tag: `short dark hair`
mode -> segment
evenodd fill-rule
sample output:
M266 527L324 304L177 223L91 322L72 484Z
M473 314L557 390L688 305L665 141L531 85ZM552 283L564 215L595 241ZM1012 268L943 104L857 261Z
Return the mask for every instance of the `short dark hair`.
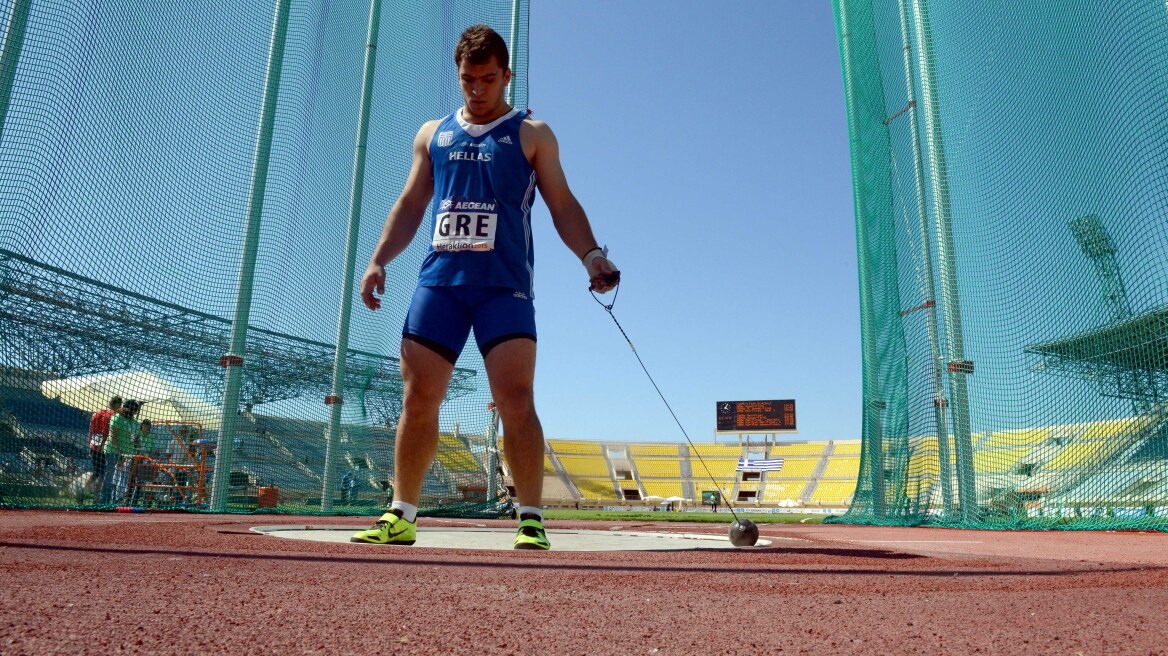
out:
M457 67L465 58L468 63L478 65L489 63L491 58L495 58L503 69L507 69L509 64L509 58L507 45L505 41L497 32L487 25L480 23L467 28L461 35L455 49L454 58Z
M115 395L110 399L109 404L109 408L113 409L118 406L119 406L124 402L121 396Z

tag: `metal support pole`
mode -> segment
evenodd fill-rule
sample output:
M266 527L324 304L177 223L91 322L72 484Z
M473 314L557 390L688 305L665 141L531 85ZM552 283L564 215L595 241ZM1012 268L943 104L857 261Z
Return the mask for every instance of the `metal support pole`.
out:
M515 48L518 36L519 16L519 10L520 0L513 0L511 27L510 35L508 68L512 71L512 79L508 86L506 94L506 103L514 108L515 98L515 89L516 85L514 79Z
M920 141L919 121L913 69L911 37L905 0L899 3L901 33L903 45L903 61L912 140L916 197L920 236L921 283L931 356L934 417L938 443L939 474L941 481L943 508L947 514L952 508L952 476L949 452L949 434L946 418L947 399L945 394L943 360L940 344L936 304L936 295L931 244L932 226L929 220L925 188L923 157Z
M10 106L15 77L24 41L31 4L31 0L16 0L11 8L5 32L3 49L0 53L0 137L2 137L8 111Z
M490 417L487 433L488 455L488 488L485 502L491 503L496 497L499 484L498 479L499 464L498 431L500 419L498 410L493 403L489 405Z
M859 272L862 341L863 407L863 434L865 438L863 454L872 489L873 513L878 517L885 515L884 466L884 450L880 406L884 403L881 399L872 290L871 285L872 265L869 253L868 219L860 183L862 176L856 154L860 152L858 133L860 122L856 98L856 87L847 14L848 0L837 0L845 96L851 139L850 144Z
M347 241L337 332L332 391L326 402L330 408L330 420L326 438L326 450L322 483L321 512L331 512L335 460L341 425L341 418L346 370L346 358L349 341L355 266L362 204L367 138L375 69L381 7L381 0L371 0L360 106L352 176Z
M272 140L291 0L277 0L270 43L264 94L261 110L261 118L256 141L246 223L234 316L232 326L232 339L229 352L220 360L226 369L222 408L210 508L217 512L225 509L230 476L233 446L250 313L256 259Z
M957 280L956 253L951 219L947 169L941 131L938 94L933 63L931 28L926 0L912 0L914 23L918 39L918 60L929 162L930 182L933 198L946 342L948 352L953 424L957 466L958 496L960 519L967 524L979 520L975 474L973 466L967 375L972 373L972 364L964 359L963 334Z

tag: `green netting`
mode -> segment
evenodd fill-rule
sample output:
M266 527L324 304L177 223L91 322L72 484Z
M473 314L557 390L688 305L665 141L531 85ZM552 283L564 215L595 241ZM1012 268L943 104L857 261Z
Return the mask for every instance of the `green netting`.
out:
M926 0L835 0L850 130L860 274L863 357L863 452L858 484L846 521L889 524L934 524L1007 528L1167 528L1168 524L1168 145L1168 8L1162 0L1124 0L1113 2L931 3Z
M244 0L205 2L78 2L18 0L1 4L5 28L0 73L0 500L5 506L219 508L231 511L363 512L385 503L393 482L393 430L400 412L402 383L397 358L401 325L427 244L424 234L389 268L386 303L376 314L364 309L353 291L340 405L325 405L333 387L352 189L362 183L355 277L359 277L410 167L412 138L423 121L446 115L461 105L452 50L460 32L470 24L486 22L512 43L515 105L527 106L527 1L439 0L384 4L372 32L369 18L380 1ZM476 349L468 349L457 367L441 416L440 452L423 486L423 513L495 515L510 506L496 471L485 374ZM129 431L114 495L96 497L89 437L91 414L115 395L146 402L139 418L153 420L151 439ZM363 173L353 175L367 51L376 56ZM229 370L240 373L238 401L227 383ZM330 431L330 411L341 407L339 431ZM254 259L245 248L251 222Z

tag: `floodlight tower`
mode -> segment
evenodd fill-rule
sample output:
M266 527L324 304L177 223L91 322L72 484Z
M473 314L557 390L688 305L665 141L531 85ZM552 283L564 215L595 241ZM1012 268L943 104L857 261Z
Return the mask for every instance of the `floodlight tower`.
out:
M1098 282L1103 302L1110 312L1113 324L1121 324L1133 317L1133 311L1116 257L1116 248L1097 215L1089 214L1071 220L1068 225L1076 241L1084 253L1092 262ZM1116 395L1132 400L1133 410L1138 413L1145 413L1150 409L1155 399L1160 398L1157 388L1156 373L1146 368L1116 367L1115 374Z
M1069 227L1076 241L1086 256L1092 261L1103 298L1104 303L1111 312L1113 320L1117 322L1124 321L1132 316L1132 311L1120 270L1116 258L1116 250L1114 245L1097 215L1089 214L1069 221Z

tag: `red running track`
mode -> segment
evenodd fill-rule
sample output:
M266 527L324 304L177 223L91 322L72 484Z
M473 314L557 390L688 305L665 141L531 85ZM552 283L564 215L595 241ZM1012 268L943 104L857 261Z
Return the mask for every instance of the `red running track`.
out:
M304 542L248 533L250 525L370 523L350 518L0 511L0 654L218 653L489 654L794 654L799 653L1166 654L1168 643L1168 533L1037 533L804 525L762 526L763 535L776 540L771 547L727 552L485 552ZM724 532L725 526L624 523L623 529ZM549 527L608 529L614 522L549 522ZM422 521L423 525L512 525L508 522Z

